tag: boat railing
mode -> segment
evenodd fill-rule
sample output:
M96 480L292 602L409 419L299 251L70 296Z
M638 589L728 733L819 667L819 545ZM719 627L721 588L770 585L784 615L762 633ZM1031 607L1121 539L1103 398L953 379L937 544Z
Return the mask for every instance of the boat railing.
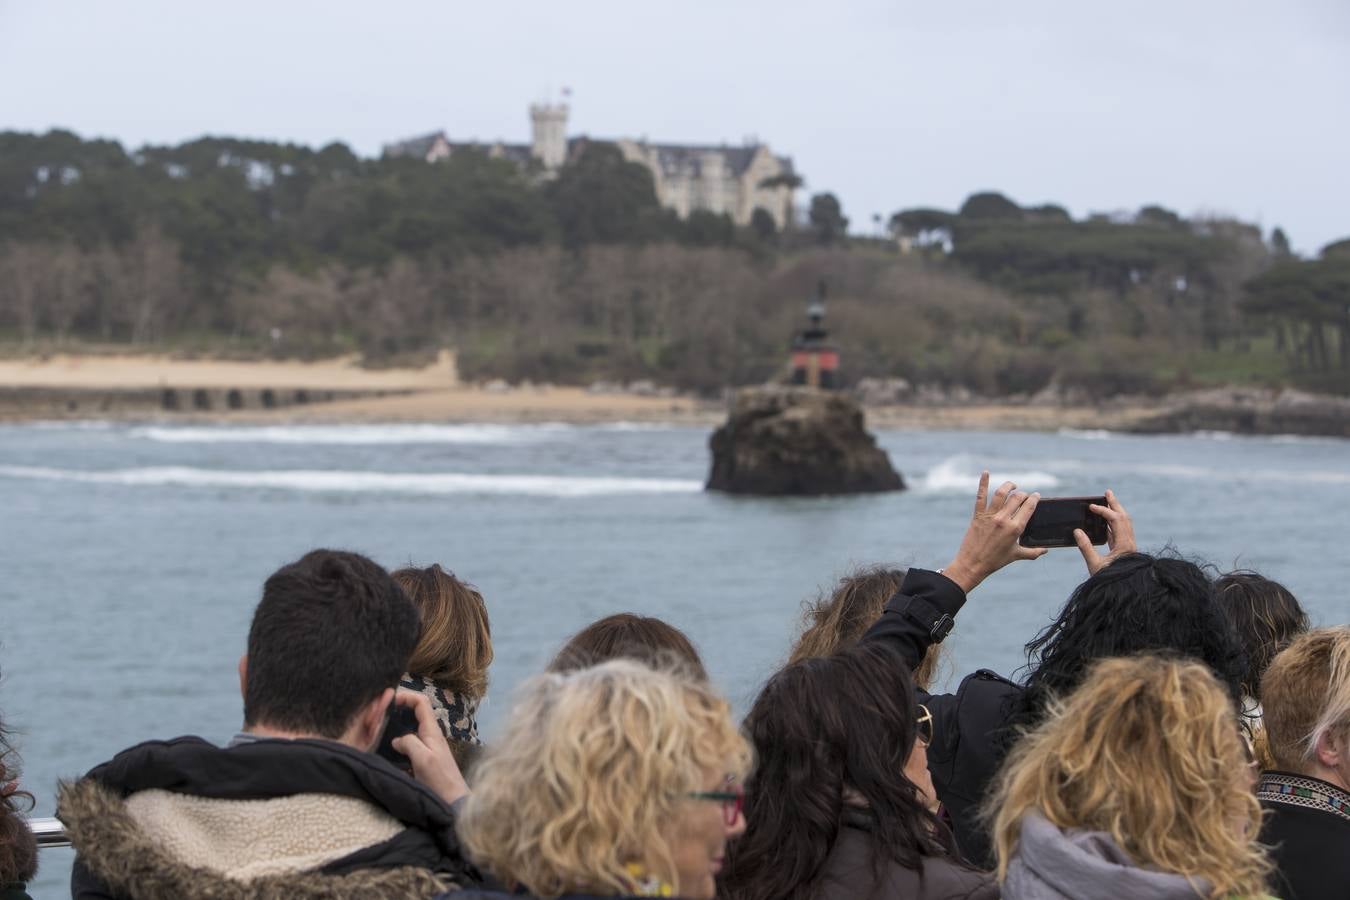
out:
M52 817L40 817L27 819L28 827L36 839L39 849L69 847L71 844L63 824L59 819Z

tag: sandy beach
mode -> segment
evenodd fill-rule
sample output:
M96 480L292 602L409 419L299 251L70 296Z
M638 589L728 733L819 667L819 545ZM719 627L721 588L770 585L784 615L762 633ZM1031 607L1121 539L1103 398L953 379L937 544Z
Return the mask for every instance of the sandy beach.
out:
M359 357L351 356L310 362L292 361L245 361L178 359L167 355L56 355L42 358L0 359L0 387L106 390L172 387L179 388L297 388L343 390L436 390L459 385L454 354L447 350L440 353L436 362L423 368L367 369L359 366Z
M457 378L454 355L444 350L433 364L420 368L365 369L355 357L310 362L274 361L183 360L161 355L58 355L45 358L0 360L0 390L12 399L0 415L11 420L50 418L98 418L251 423L286 422L591 422L638 421L714 425L722 420L726 410L721 402L684 396L664 397L621 392L592 392L580 387L480 385L464 384ZM1125 427L1157 409L1013 404L909 405L869 408L868 421L874 427L1045 431ZM326 393L338 399L268 408L161 409L158 401L163 390L186 392L205 390L215 392L305 391L316 397ZM26 403L12 402L15 397L31 399Z

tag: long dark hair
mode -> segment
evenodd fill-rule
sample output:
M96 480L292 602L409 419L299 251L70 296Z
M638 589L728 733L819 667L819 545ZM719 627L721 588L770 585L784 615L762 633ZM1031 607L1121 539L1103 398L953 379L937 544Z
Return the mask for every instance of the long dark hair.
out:
M1128 656L1147 651L1171 652L1206 663L1234 699L1235 710L1240 709L1245 656L1231 623L1214 597L1213 584L1200 567L1181 558L1134 553L1120 558L1079 584L1055 620L1026 645L1028 668L1021 694L1011 703L1007 725L998 735L998 749L1004 754L1024 731L1040 723L1051 698L1067 696L1082 681L1093 662L1106 657Z
M719 896L734 900L775 900L812 897L816 883L847 817L862 812L845 804L846 787L865 801L871 854L877 878L889 860L909 868L920 868L924 856L951 855L951 836L925 806L917 787L902 772L916 741L917 705L910 677L898 651L880 642L859 644L830 657L805 659L781 669L763 688L744 724L756 755L756 767L746 785L746 833L729 846Z
M33 795L17 788L17 760L8 741L8 733L0 722L0 885L28 882L37 870L37 852L36 841L21 813L23 809L32 809Z
M1248 696L1259 700L1261 678L1275 656L1298 636L1309 629L1309 617L1292 593L1281 584L1252 571L1239 570L1224 574L1214 584L1215 597L1231 621L1247 655L1247 665L1243 677L1243 687Z

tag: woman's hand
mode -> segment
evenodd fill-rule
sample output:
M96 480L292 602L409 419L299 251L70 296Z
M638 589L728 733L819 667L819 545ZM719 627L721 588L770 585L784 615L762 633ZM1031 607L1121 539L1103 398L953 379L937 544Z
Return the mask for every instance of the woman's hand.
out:
M1031 548L1020 546L1019 540L1040 498L1038 493L1028 494L1017 490L1013 482L1005 482L988 498L989 472L984 470L981 475L976 496L974 514L955 558L942 572L968 593L990 575L1017 559L1037 559L1046 552L1046 548Z
M1090 577L1122 556L1137 551L1132 520L1112 491L1108 490L1104 493L1108 502L1106 507L1093 504L1088 507L1090 511L1106 519L1108 526L1107 555L1103 556L1095 548L1081 528L1074 531L1074 538L1086 564Z
M395 693L394 704L413 707L418 724L418 731L393 738L391 742L394 749L408 757L412 766L414 778L436 793L445 803L452 804L469 793L469 789L449 746L437 723L429 699L419 692L400 689Z

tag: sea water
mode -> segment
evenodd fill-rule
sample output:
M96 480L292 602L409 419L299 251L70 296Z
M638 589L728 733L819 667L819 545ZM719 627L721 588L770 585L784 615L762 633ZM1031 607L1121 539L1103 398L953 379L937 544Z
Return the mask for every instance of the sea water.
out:
M1210 435L1137 437L1100 432L1014 433L880 431L878 437L911 488L901 493L843 498L779 499L729 497L700 490L709 464L706 429L644 425L351 425L251 427L41 423L0 426L0 673L0 713L24 762L23 785L39 797L35 815L51 815L57 779L75 777L134 742L191 733L224 742L241 724L236 665L266 575L316 546L359 550L389 567L437 562L481 588L489 610L496 657L480 725L489 743L509 710L513 688L541 668L569 635L597 617L623 610L663 617L691 635L715 681L742 712L784 656L799 627L802 604L855 566L876 563L938 567L950 561L969 518L980 468L1047 496L1095 494L1112 487L1134 515L1142 548L1169 548L1223 568L1254 568L1289 585L1320 625L1350 621L1350 565L1344 545L1350 518L1350 442ZM949 680L981 666L1012 674L1025 662L1021 646L1047 623L1085 573L1077 550L1067 549L1001 571L973 593L950 638ZM44 851L36 896L66 896L71 851Z

